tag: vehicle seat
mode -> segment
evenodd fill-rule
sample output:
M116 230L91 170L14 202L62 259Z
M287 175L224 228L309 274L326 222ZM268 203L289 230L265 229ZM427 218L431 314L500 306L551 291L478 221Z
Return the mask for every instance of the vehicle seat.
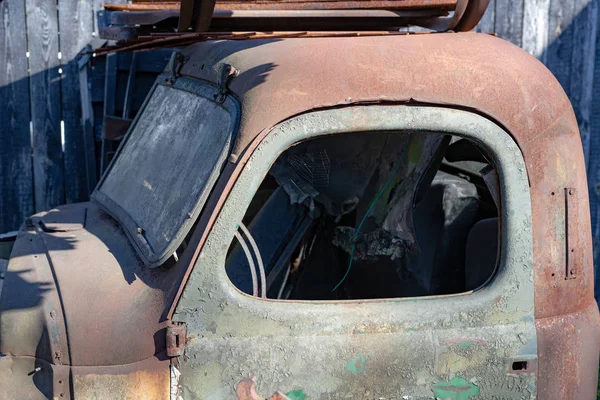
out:
M422 201L415 208L413 216L419 249L419 253L408 253L407 264L411 274L415 276L425 291L425 295L456 293L464 290L465 244L470 231L476 219L479 205L479 200L477 188L467 180L439 171Z
M466 246L465 267L465 280L466 290L473 290L482 286L493 273L497 263L498 253L498 218L488 218L477 222L471 230L468 237Z

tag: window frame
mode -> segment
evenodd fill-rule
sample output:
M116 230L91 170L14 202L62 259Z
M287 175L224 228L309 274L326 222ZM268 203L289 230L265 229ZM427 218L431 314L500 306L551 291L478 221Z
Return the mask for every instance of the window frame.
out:
M527 171L522 153L511 135L493 121L475 113L463 110L433 106L383 105L355 105L346 107L311 112L294 117L279 124L257 138L238 167L240 171L222 207L218 212L199 257L184 288L184 298L180 298L175 310L174 319L185 320L183 314L200 302L206 302L203 287L211 288L211 301L234 305L255 317L272 318L278 316L285 320L302 319L309 313L324 306L338 318L347 317L347 323L354 321L346 305L353 304L357 307L370 307L381 316L402 313L404 318L414 323L439 322L440 310L447 310L449 300L454 308L452 312L481 315L470 320L473 326L489 325L483 317L492 309L498 312L505 309L512 310L510 314L500 316L508 323L522 323L532 321L534 317L531 203ZM501 190L501 207L499 211L502 240L497 271L486 285L478 290L449 295L382 299L310 301L263 299L240 292L226 276L224 248L228 248L251 200L274 161L289 147L303 140L326 135L378 131L410 133L417 132L449 134L467 138L487 150L498 172Z
M185 77L179 77L173 81L170 74L164 73L158 76L149 93L119 146L114 156L92 194L91 199L110 215L119 222L136 251L148 267L153 268L161 265L170 258L179 247L198 219L209 196L226 164L228 158L231 153L240 124L241 108L237 99L230 95L226 96L222 102L214 101L222 96L219 87L209 82L197 79ZM111 172L116 161L127 144L144 113L148 104L155 94L156 90L159 86L163 86L190 93L212 102L226 111L231 115L232 127L225 149L219 158L216 166L211 166L213 169L202 193L190 213L190 217L184 220L169 243L163 251L157 253L144 237L143 232L139 232L138 224L134 220L120 205L101 191L101 187Z

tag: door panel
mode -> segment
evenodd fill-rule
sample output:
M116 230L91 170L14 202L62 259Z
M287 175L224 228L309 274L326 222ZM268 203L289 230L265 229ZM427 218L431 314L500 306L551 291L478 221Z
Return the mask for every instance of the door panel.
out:
M274 128L252 153L213 227L187 284L173 319L187 324L188 340L185 355L180 357L181 385L184 397L208 399L235 398L235 387L242 379L257 376L257 392L265 398L277 391L301 398L338 399L342 398L471 399L527 399L536 397L537 342L534 321L531 240L531 208L528 185L522 155L508 134L489 120L465 111L428 107L384 106L364 106L314 112L291 119ZM241 293L228 281L224 268L226 251L250 201L275 158L296 141L321 135L368 131L424 131L464 136L491 150L500 178L502 193L501 221L502 239L498 272L487 286L473 293L425 298L330 302L301 302L258 299Z

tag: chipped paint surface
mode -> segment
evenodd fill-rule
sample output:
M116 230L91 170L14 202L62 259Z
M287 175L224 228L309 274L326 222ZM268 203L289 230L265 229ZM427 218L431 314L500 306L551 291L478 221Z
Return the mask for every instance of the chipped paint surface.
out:
M302 390L303 389L296 389L284 394L291 400L305 400L307 396L306 395Z
M354 374L359 374L365 371L366 357L363 355L359 355L347 362L346 366L346 370Z
M442 400L468 400L472 398L472 396L480 396L480 389L474 384L461 377L456 377L447 382L439 382L434 385L434 396Z
M195 338L188 346L181 367L184 392L209 399L230 397L240 376L257 376L258 393L289 392L301 387L307 398L399 398L428 399L434 397L434 382L451 382L453 378L462 377L477 387L484 398L510 398L536 397L536 374L508 376L507 360L518 356L537 357L536 350L523 344L536 340L535 326L526 316L533 316L533 294L530 205L527 181L520 152L505 132L489 121L468 112L444 109L394 106L367 106L317 112L296 117L275 128L257 148L243 170L209 236L199 259L200 268L194 269L173 320L187 322L188 330ZM292 143L319 133L343 132L346 125L358 122L360 131L377 125L386 130L401 130L396 123L423 129L443 131L452 126L467 137L480 131L479 140L500 154L496 160L501 177L516 183L503 189L504 218L510 218L503 231L504 236L513 238L504 248L502 256L503 270L491 286L472 294L445 297L336 302L294 302L261 300L240 294L229 282L223 267L225 254L236 226L274 157ZM522 211L508 215L514 208Z

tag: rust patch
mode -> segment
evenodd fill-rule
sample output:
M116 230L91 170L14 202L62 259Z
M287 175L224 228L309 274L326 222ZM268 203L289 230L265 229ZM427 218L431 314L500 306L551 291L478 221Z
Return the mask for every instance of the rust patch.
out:
M168 357L174 357L178 356L183 355L187 341L186 337L187 331L186 325L183 323L173 323L167 327L166 337L167 353Z
M168 399L170 395L170 378L169 361L159 361L155 359L149 359L141 362L122 366L90 367L73 367L73 384L74 398L97 398L140 399Z
M600 319L595 300L581 312L535 320L538 337L538 398L543 399L592 399L596 398L599 356L597 349L600 345Z
M255 389L256 377L252 377L243 380L239 382L236 388L236 393L238 400L264 400L265 398L258 395ZM278 391L276 392L270 397L266 400L291 400L287 396Z
M275 1L271 0L261 1L243 1L227 0L225 1L216 1L215 10L296 10L319 9L389 9L393 10L400 9L428 9L433 8L445 10L454 10L458 0L365 0L345 1L341 0L327 1ZM105 4L104 8L109 11L133 11L180 10L180 2L171 2L149 1L130 4Z

